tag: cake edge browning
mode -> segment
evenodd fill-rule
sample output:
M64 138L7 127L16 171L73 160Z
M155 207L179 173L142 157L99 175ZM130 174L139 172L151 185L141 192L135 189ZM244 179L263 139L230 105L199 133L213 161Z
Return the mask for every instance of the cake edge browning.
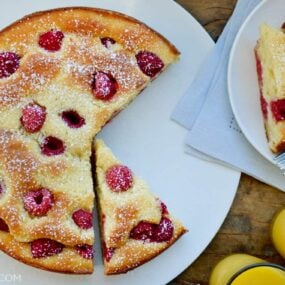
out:
M45 14L47 13L58 12L63 12L72 10L83 11L94 11L92 12L113 16L114 20L118 20L120 19L127 20L132 23L134 24L138 24L143 26L159 37L170 49L175 56L179 57L181 53L180 52L176 47L174 44L173 44L166 38L160 33L153 29L149 26L141 21L135 18L117 11L113 11L111 10L92 7L80 6L70 6L72 7L67 7L51 9L34 12L27 15L26 15L20 19L17 20L12 23L4 28L0 30L0 34L7 32L15 26L20 22L29 21L34 18L40 17Z
M260 28L260 36L254 48L254 52L256 67L257 79L258 77L259 94L261 109L263 116L264 128L269 149L273 154L277 154L285 151L285 137L284 128L282 120L281 121L275 120L271 104L280 99L281 99L278 94L272 98L266 98L266 90L264 87L264 81L265 75L264 68L264 64L262 56L264 52L264 49L268 49L271 57L273 57L271 46L266 46L269 41L265 41L266 37L270 36L271 40L276 43L276 50L274 51L277 55L276 58L278 58L278 52L280 52L280 45L285 43L285 38L284 31L268 26L267 24L263 24ZM274 131L272 131L272 125L274 122ZM282 35L280 32L282 31Z
M59 253L62 255L58 259L58 255L54 256L47 257L43 259L39 258L34 258L29 254L30 248L30 243L22 243L17 241L13 238L11 234L4 232L0 232L0 250L4 253L18 261L30 266L38 268L44 270L64 274L92 274L94 271L94 259L86 259L77 254L74 249L68 248L64 248L63 252ZM54 262L57 257L60 264Z
M119 268L118 270L116 266L109 266L105 267L105 274L108 275L114 275L123 274L135 269L140 266L152 260L168 249L170 247L177 241L186 233L188 232L187 228L186 230L181 224L179 228L175 227L175 235L173 239L157 251L152 255L150 255L146 258L142 259L138 262L134 264L129 265L126 261L120 269ZM174 220L172 217L172 221Z

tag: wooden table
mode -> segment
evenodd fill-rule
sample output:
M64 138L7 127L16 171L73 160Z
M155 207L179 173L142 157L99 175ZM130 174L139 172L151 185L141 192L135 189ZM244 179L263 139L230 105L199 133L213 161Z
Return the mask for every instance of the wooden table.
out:
M174 285L204 285L208 284L210 272L213 267L219 260L228 255L234 253L246 253L254 255L270 261L285 265L285 261L281 258L272 245L269 231L270 223L275 213L283 207L285 207L285 194L246 175L242 175L236 198L229 214L219 232L212 242L198 260L184 272L169 284ZM192 14L205 28L216 41L233 10L236 0L175 0Z

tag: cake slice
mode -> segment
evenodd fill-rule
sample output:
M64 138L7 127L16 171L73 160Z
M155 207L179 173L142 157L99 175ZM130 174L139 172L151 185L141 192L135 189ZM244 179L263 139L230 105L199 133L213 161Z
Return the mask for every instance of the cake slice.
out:
M42 155L37 143L29 137L12 132L0 131L0 249L11 256L28 264L45 269L59 272L84 274L93 272L93 255L94 233L92 215L94 204L94 194L90 162L65 155L56 156L56 158L47 158Z
M274 153L285 151L285 60L284 62L285 54L285 35L282 29L273 28L265 24L263 24L260 29L260 39L259 39L255 50L257 71L260 90L260 98L266 132L270 149Z
M133 172L126 166L122 165L120 161L113 155L111 151L101 140L97 140L95 144L97 193L100 221L101 235L103 256L106 274L115 274L124 273L152 259L170 246L181 236L186 232L184 226L168 212L166 205L158 199L155 195L151 193L146 183L141 179L135 176Z

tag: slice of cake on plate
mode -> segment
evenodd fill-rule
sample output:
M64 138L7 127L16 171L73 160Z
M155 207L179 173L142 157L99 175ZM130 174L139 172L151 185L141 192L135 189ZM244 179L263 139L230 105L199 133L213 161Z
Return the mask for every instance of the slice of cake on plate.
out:
M270 149L275 153L281 152L285 150L285 35L283 30L274 28L273 28L265 24L260 27L260 39L259 39L255 50L257 71L259 84L261 106L263 114L266 132Z
M103 256L106 274L116 274L126 272L148 261L158 255L170 246L180 237L187 231L179 220L173 217L168 211L166 205L151 193L145 181L138 177L126 166L122 165L120 161L113 155L111 151L101 140L97 140L95 144L97 188L97 195L99 211L102 245Z

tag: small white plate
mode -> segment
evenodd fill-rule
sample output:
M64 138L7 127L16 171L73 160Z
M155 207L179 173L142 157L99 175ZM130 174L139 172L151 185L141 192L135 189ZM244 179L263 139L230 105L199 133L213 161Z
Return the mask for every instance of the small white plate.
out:
M100 135L124 163L128 165L140 176L148 181L152 189L168 206L169 210L184 222L189 232L170 248L152 261L126 274L108 277L104 276L99 246L99 234L96 230L95 273L89 276L78 276L64 275L43 271L24 265L1 253L0 258L0 283L6 278L21 277L19 284L28 285L39 285L62 284L77 285L82 284L119 285L154 285L165 284L174 278L191 264L201 253L209 243L220 227L231 205L239 181L240 173L216 164L199 160L184 153L184 139L187 131L169 119L176 104L188 87L203 60L213 46L213 42L208 35L192 16L171 0L50 0L46 1L34 0L10 0L1 2L0 25L3 27L26 14L36 11L62 6L95 6L119 11L137 18L159 31L175 44L182 54L180 61L172 66L151 84L126 110L121 113L104 128ZM17 278L13 284L17 284Z
M241 129L245 136L258 152L273 163L274 154L270 150L268 146L264 128L263 118L260 105L259 92L256 70L256 65L254 55L254 48L259 37L259 28L261 24L266 23L279 29L285 21L284 6L284 0L265 0L260 3L252 12L242 26L236 37L230 56L228 74L228 83L230 100L235 117Z

